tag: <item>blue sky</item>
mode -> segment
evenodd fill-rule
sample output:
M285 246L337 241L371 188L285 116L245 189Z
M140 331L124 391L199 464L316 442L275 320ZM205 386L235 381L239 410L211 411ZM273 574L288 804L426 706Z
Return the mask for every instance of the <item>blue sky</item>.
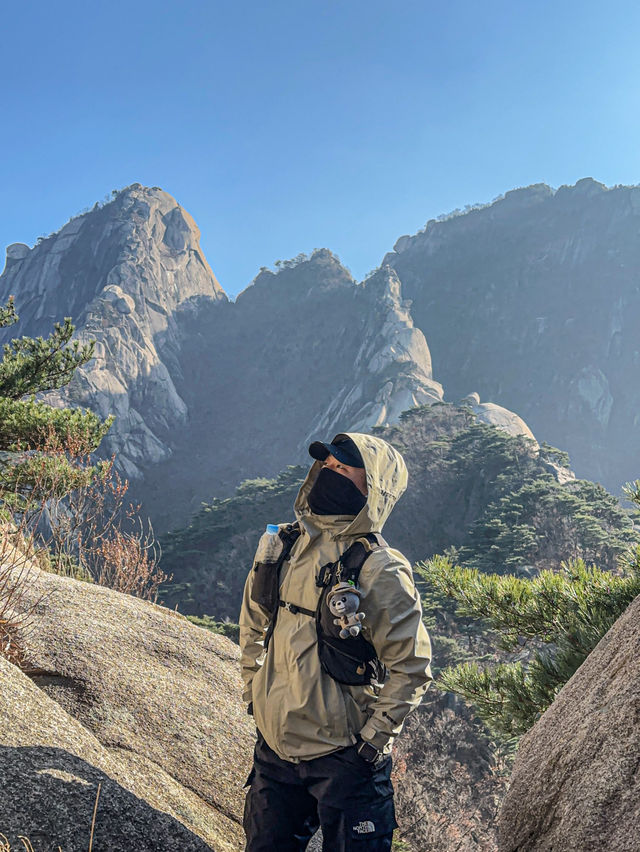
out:
M376 266L400 234L417 232L428 219L469 203L486 202L514 187L542 181L556 187L588 175L609 185L640 183L640 5L634 2L493 1L274 0L254 2L112 0L56 3L28 0L3 4L1 35L0 241L32 243L111 191L136 181L168 190L194 217L202 232L202 246L224 289L233 296L248 284L260 267L324 245L333 250L359 279Z

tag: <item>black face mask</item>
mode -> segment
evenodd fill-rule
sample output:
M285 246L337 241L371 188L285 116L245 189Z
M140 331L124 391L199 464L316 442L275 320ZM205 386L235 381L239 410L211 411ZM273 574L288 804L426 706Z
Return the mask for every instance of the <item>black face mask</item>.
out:
M311 509L316 515L357 515L367 502L367 498L349 478L328 468L323 467L308 495L308 502Z

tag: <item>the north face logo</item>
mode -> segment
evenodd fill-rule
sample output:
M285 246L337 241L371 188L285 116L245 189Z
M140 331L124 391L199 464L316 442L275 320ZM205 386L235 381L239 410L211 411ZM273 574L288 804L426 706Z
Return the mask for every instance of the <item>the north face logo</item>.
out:
M352 830L360 834L370 833L375 832L375 826L373 822L368 820L366 821L362 821L353 827Z

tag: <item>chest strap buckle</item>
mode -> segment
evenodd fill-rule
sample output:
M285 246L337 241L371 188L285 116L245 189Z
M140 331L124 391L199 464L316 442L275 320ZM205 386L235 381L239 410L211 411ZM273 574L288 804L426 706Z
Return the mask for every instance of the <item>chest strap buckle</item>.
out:
M307 609L291 603L280 600L279 602L279 606L284 609L294 614L301 613L314 618L316 614L315 611Z

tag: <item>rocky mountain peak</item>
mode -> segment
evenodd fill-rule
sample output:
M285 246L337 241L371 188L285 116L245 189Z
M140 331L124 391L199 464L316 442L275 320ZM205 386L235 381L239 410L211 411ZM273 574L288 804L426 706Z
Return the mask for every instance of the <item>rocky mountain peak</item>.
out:
M41 240L32 248L17 242L7 248L7 262L0 280L0 296L15 292L17 311L46 329L65 312L78 322L87 305L111 285L120 286L138 305L138 312L144 313L145 299L155 301L151 291L155 290L169 309L175 309L179 303L194 296L203 296L215 299L227 298L199 248L200 232L192 218L169 194L160 189L134 184L114 194L112 201L73 218L58 231ZM158 275L153 277L138 275L134 267L141 262L153 264Z
M65 405L73 398L103 416L114 412L117 419L106 441L105 450L118 453L122 471L131 478L141 475L140 463L165 458L171 452L167 440L172 430L184 422L188 411L169 372L180 346L180 321L177 314L196 309L204 302L213 304L228 301L199 246L200 233L191 216L166 191L134 184L115 194L113 200L73 219L32 248L14 243L7 251L8 262L0 279L0 303L14 293L21 333L48 335L54 322L71 315L80 340L95 339L95 358L79 372L67 388L45 396L52 405ZM15 336L15 327L0 330L0 342Z
M357 288L353 314L363 321L356 337L360 344L355 353L353 379L345 383L321 417L316 421L300 446L301 454L313 437L335 431L366 431L376 426L395 424L406 408L443 401L443 387L433 379L430 353L424 334L414 326L409 310L410 303L402 299L400 281L392 267L382 267Z
M314 249L311 255L301 254L291 260L277 261L276 272L263 268L250 284L238 295L236 302L247 309L251 306L257 306L276 298L305 302L309 297L315 298L329 291L346 288L352 290L355 286L355 281L350 272L329 249Z
M16 263L22 260L28 255L30 248L27 244L21 243L15 243L6 247L6 253L5 269L9 268Z

